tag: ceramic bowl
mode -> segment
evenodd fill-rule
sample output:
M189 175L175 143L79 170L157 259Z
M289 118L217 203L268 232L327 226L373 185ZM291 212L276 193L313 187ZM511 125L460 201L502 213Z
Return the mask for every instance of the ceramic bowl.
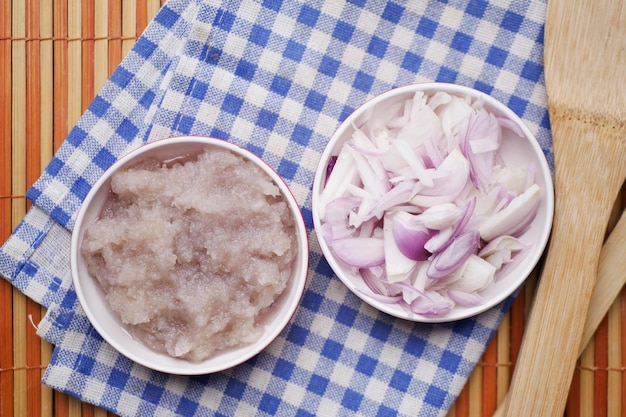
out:
M79 300L87 316L100 335L118 351L123 355L142 365L155 370L172 374L191 375L207 374L224 370L240 364L256 355L268 346L286 326L294 314L301 299L307 277L308 263L308 239L303 219L298 205L288 187L278 174L257 156L237 146L222 140L200 137L190 136L159 140L144 145L122 157L107 170L95 184L87 196L77 216L72 237L71 254L71 267L75 289ZM81 255L80 246L87 226L99 217L103 207L111 192L111 176L116 172L147 158L155 158L162 161L167 161L186 155L197 153L207 149L224 149L251 161L263 170L279 188L293 216L297 243L297 253L292 276L283 292L263 315L260 323L263 328L262 335L255 343L217 352L209 358L200 362L192 362L154 351L130 335L116 313L112 311L97 280L89 274L84 257Z
M370 100L356 110L343 121L330 140L323 152L315 176L312 191L312 216L317 237L322 251L331 268L340 280L353 292L364 301L382 312L404 319L421 322L444 322L457 320L476 315L493 307L512 294L527 278L542 256L550 234L553 219L554 195L551 172L543 151L532 133L517 115L503 104L488 95L473 89L457 85L442 83L422 83L397 88L386 92ZM352 135L356 126L361 126L366 122L384 124L388 120L376 120L382 117L390 117L389 109L400 108L400 104L412 98L418 92L423 92L427 97L439 92L470 99L472 102L482 100L485 109L498 117L506 118L518 128L522 136L513 133L508 129L503 129L503 134L500 154L507 165L536 167L535 180L541 191L541 197L539 209L531 225L518 239L529 248L523 260L496 281L480 292L484 303L471 307L462 307L457 304L449 313L438 316L423 316L412 313L397 303L382 302L364 282L357 269L342 262L331 249L329 243L324 236L320 214L321 194L326 182L329 169L329 163L333 163L343 145Z

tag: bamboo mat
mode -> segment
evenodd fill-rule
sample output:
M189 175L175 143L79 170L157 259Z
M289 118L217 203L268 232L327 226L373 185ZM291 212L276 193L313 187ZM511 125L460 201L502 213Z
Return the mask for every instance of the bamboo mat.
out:
M4 242L29 208L25 194L95 95L160 7L162 0L1 0L0 5L0 242ZM35 326L46 311L14 289L7 281L0 279L0 416L106 416L111 414L42 385L40 380L52 352L52 346L35 335ZM626 323L626 294L624 290L610 310L578 363L566 410L567 417L626 416ZM507 392L519 348L536 277L532 277L514 304L450 413L448 417L490 417ZM626 198L616 203L615 218L625 208Z

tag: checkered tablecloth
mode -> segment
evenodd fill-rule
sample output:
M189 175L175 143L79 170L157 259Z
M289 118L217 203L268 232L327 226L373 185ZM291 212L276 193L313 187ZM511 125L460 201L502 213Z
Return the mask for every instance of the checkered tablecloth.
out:
M47 385L123 415L287 415L444 416L463 387L512 300L477 317L450 324L415 324L377 312L347 290L333 274L322 255L311 222L311 189L315 168L325 144L343 119L366 100L393 87L424 81L453 82L482 90L511 107L535 133L552 167L551 142L542 67L545 0L337 1L259 0L252 1L168 0L79 121L27 196L34 205L0 252L0 271L15 287L49 309L37 332L56 346L43 380ZM231 370L201 377L179 377L148 370L121 356L94 331L75 297L69 266L70 236L76 212L92 184L123 153L148 141L181 134L207 135L228 140L261 156L287 181L300 205L308 228L311 252L309 280L298 312L279 338L257 357Z

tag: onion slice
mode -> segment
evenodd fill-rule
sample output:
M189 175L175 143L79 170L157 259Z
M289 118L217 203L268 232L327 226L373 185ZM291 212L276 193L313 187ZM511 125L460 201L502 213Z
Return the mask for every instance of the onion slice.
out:
M385 266L387 279L391 283L405 280L408 274L415 266L417 261L405 256L403 252L398 245L394 233L393 228L394 222L393 218L397 216L398 213L392 213L394 212L385 214L383 229L384 243Z
M438 292L431 291L422 296L417 298L410 303L411 311L425 317L436 317L448 314L454 307L455 303L450 298L445 296Z
M383 239L377 238L342 238L332 242L332 248L339 259L351 266L365 268L384 264L385 259L384 244Z
M391 223L391 230L395 244L400 252L406 257L415 261L425 261L431 254L425 247L426 242L432 237L433 231L425 227L418 219L419 217L403 211L398 211L389 219Z
M490 241L495 238L502 235L517 235L527 228L534 218L537 212L540 203L541 195L541 190L537 184L533 184L525 191L511 201L509 205L484 222L479 228L481 238L486 241Z
M461 193L465 188L469 178L470 166L467 160L458 149L454 149L444 160L440 166L436 169L436 178L433 178L433 187L425 187L411 199L412 203L418 206L425 207L431 207L440 204L453 202Z
M428 269L427 274L432 279L440 279L450 274L455 271L464 264L471 255L477 251L478 246L480 239L478 232L474 231L468 231L452 239L452 242L442 251L434 256Z
M481 296L476 292L470 293L460 290L453 288L449 288L451 289L446 290L446 293L451 300L460 305L467 307L475 307L482 304L483 300Z
M344 146L334 161L333 168L327 177L325 186L320 195L319 216L322 220L325 216L325 211L329 202L344 195L347 187L351 184L358 184L359 178L357 168L349 151Z

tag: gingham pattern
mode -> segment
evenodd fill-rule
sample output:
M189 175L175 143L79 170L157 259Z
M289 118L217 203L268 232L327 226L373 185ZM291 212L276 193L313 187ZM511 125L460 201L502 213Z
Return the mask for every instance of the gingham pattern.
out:
M46 384L122 415L377 415L443 416L457 397L512 300L475 318L448 325L423 325L392 318L365 305L338 281L323 258L312 229L310 190L316 165L324 146L342 119L369 98L396 86L423 81L453 82L483 90L511 107L528 124L553 165L542 66L542 44L545 1L384 1L307 2L271 0L236 2L169 0L73 129L37 183L27 192L34 206L0 252L0 272L16 287L49 309L37 332L55 345L54 355L43 379ZM122 357L100 338L86 319L72 288L68 262L70 235L75 213L92 184L121 154L149 140L182 134L208 135L229 140L263 157L288 182L301 206L310 234L311 256L309 281L297 315L280 337L258 356L234 369L203 377L177 377L150 371Z

